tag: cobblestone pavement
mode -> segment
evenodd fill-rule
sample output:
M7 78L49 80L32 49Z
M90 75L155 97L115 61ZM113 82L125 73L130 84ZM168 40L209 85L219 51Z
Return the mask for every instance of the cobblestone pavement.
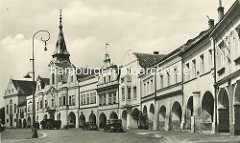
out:
M19 141L23 141L26 140L31 139L32 134L31 129L32 128L28 128L26 129L7 129L0 133L1 135L0 134L0 139L2 143L7 143ZM44 133L38 132L38 136L39 138L43 137Z
M161 136L165 138L166 140L166 142L183 143L240 143L240 136L232 136L228 134L205 134L195 133L171 131L167 132L161 131L143 131L139 130L135 132L138 134L140 134L147 135L152 134L152 136Z
M59 130L39 130L39 134L40 138L38 139L30 139L31 135L31 129L8 129L2 133L2 142L5 143L15 142L26 143L84 143L169 143L173 143L171 142L178 143L235 143L240 143L240 136L236 136L224 135L203 134L193 133L195 134L184 132L169 132L159 131L137 130L129 130L123 133L108 133L101 131L83 131L79 129Z

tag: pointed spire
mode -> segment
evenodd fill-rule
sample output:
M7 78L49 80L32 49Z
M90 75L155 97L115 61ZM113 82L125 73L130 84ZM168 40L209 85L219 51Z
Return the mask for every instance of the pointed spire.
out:
M65 40L64 39L63 32L62 27L63 29L62 22L62 11L60 8L59 24L59 31L58 38L56 44L56 48L52 56L54 59L56 56L57 60L65 60L70 61L69 58L70 55L66 48Z

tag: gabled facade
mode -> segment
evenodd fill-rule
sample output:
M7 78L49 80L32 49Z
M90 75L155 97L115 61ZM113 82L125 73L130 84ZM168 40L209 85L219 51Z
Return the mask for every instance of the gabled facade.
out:
M26 114L26 97L29 95L33 94L33 93L35 89L35 82L30 81L18 80L10 79L7 89L5 92L4 98L5 100L5 126L8 127L26 127L26 117L27 119L25 112Z

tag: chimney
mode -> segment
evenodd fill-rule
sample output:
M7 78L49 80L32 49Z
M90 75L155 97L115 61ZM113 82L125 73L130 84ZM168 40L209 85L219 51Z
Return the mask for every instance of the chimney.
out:
M159 51L154 51L153 54L158 55L159 53Z
M218 11L218 19L219 21L223 18L224 14L224 7L222 6L222 2L223 1L219 0L219 8L217 9Z
M209 29L213 28L214 26L214 19L209 19L208 22Z

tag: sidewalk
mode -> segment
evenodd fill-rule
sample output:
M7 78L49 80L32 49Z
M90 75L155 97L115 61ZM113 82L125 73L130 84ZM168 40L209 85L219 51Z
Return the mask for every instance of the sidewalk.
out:
M212 143L216 142L220 143L224 142L239 143L240 143L240 136L234 136L226 134L210 134L194 133L175 131L167 131L169 132L161 131L157 131L139 130L135 130L136 133L142 135L151 135L152 137L161 138L165 138L166 142L173 143L171 142L180 143L178 142L185 143L208 143L212 142Z
M3 143L7 143L19 141L21 140L32 139L31 135L32 136L31 128L23 129L15 128L13 129L7 129L2 132L1 131L0 137L0 141ZM43 135L43 133L39 132L38 133L38 137L42 137Z

